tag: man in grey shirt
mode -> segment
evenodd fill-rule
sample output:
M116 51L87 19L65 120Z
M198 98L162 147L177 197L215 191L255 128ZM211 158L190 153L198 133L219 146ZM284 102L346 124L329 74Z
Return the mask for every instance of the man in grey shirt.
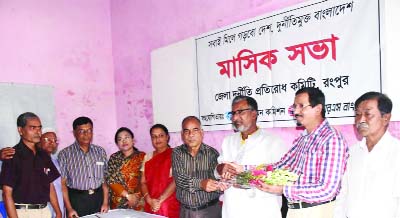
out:
M189 218L193 217L200 218L221 218L221 207L219 203L220 190L224 188L219 186L219 182L215 179L214 170L217 165L217 159L219 155L218 151L202 142L204 134L200 121L196 116L188 116L182 122L182 130L181 134L184 144L174 148L172 156L172 171L176 184L176 192L178 201L181 203L180 218Z
M108 188L105 182L105 178L107 169L107 158L105 150L102 147L92 144L93 132L93 122L87 117L79 117L73 121L73 131L76 141L71 145L61 150L58 156L61 171L63 196L66 210L69 218L76 216L83 216L99 212L108 212Z

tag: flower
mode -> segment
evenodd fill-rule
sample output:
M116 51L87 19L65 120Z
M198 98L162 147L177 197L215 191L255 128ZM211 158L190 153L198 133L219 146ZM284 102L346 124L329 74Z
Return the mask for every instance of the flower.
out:
M252 176L258 177L263 176L267 174L267 171L261 170L255 170L251 171Z
M289 171L288 169L274 169L272 165L263 165L258 166L251 170L245 171L237 175L235 180L235 184L243 188L249 188L252 186L256 186L262 183L273 185L290 185L298 179L298 175Z

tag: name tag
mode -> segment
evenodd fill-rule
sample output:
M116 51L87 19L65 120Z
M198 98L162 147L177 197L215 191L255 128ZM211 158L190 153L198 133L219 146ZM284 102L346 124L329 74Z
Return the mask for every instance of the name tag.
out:
M103 166L104 164L104 162L96 162L96 166L97 165Z

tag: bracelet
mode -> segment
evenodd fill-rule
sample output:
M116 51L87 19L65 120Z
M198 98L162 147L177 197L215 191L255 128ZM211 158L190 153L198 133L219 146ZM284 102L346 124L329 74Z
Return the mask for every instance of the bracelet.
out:
M144 198L148 195L150 194L146 193L143 195L143 199Z
M125 198L129 199L128 198L129 194L127 191L127 195L126 193Z

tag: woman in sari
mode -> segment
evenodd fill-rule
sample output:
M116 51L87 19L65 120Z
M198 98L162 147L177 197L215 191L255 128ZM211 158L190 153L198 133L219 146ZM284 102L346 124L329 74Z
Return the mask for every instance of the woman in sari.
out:
M171 157L172 153L172 148L168 145L169 137L168 129L163 124L156 124L150 128L150 132L152 143L155 150L147 154L146 153L145 162L143 170L143 175L141 181L141 185L142 193L146 203L145 206L145 211L151 213L165 216L171 218L179 218L179 203L176 198L175 188L176 189L175 181L172 176L172 172L171 165L172 161Z
M144 203L140 190L140 183L142 174L140 170L142 167L145 154L146 153L138 151L138 149L134 147L134 135L130 129L122 126L115 134L115 142L119 149L119 151L111 155L108 164L108 170L107 183L109 184L111 197L111 209L120 208L131 208L139 211L143 211Z

